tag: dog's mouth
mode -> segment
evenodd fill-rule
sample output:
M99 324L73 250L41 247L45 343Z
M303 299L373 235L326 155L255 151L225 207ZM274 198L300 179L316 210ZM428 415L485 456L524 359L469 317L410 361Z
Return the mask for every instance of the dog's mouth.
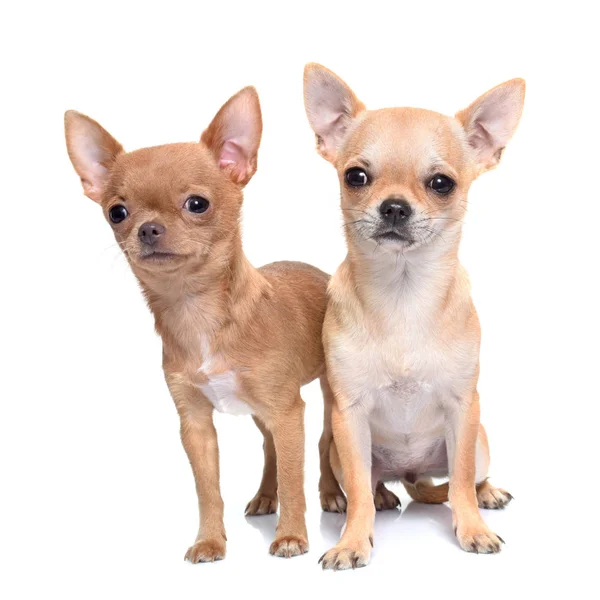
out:
M138 256L139 261L145 264L165 264L179 262L185 259L186 255L160 250L152 250L152 251L143 253Z
M378 242L388 242L397 243L410 246L414 243L414 239L409 235L405 232L396 230L388 230L386 231L381 231L374 233L373 238Z

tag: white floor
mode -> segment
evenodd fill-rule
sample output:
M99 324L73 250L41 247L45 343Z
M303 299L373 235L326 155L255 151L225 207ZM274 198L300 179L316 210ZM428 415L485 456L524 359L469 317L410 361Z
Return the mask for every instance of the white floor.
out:
M272 558L267 552L275 531L277 515L246 518L242 511L258 486L262 465L261 437L248 417L217 416L220 443L222 492L226 508L227 558L219 563L192 565L182 560L188 545L194 541L197 524L196 500L191 471L179 443L177 418L157 368L150 378L161 392L149 400L133 396L133 389L106 396L102 410L87 413L85 421L94 426L63 427L60 437L41 427L47 437L45 453L31 452L30 468L16 467L10 496L4 499L0 588L2 599L56 597L65 598L192 598L206 595L256 597L323 597L330 592L343 597L415 594L420 598L456 597L521 598L533 593L585 590L584 580L594 574L586 565L594 560L588 530L574 524L586 515L575 505L562 501L554 488L530 479L526 467L517 461L524 452L514 432L490 435L496 451L494 482L512 492L516 499L503 511L484 511L489 526L507 541L500 555L471 555L460 550L452 532L450 507L412 504L400 484L391 488L401 497L402 509L377 514L375 530L375 546L370 566L355 571L323 572L317 562L320 556L337 541L345 516L321 512L318 497L318 441L321 404L316 384L305 389L307 433L306 490L310 553L292 559ZM65 406L65 414L54 414L54 422L71 422L73 412Z

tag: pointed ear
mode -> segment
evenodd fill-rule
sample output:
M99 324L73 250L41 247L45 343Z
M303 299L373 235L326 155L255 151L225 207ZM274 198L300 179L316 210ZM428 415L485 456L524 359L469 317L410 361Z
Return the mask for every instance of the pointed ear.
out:
M525 80L517 78L506 82L497 86L481 96L467 108L457 113L456 117L462 125L467 135L468 141L475 151L476 160L481 172L495 167L499 162L504 148L510 140L516 129L520 119L523 107L525 94Z
M81 180L85 195L99 203L108 179L109 171L117 155L123 152L122 146L103 128L94 120L74 110L70 110L65 113L65 133L68 155L75 169Z
M365 107L358 99L348 85L330 70L316 63L308 63L304 71L304 98L306 111L310 125L316 136L317 150L327 161L334 162L350 124Z
M257 155L262 133L262 118L258 95L254 87L249 86L241 90L227 101L218 112L211 123L201 136L201 141L208 146L218 163L219 167L225 170L234 182L243 186L248 183L256 171L257 165Z

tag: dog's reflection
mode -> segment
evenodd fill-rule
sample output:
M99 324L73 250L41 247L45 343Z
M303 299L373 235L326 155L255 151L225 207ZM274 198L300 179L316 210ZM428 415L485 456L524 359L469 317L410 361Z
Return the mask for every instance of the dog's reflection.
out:
M451 508L446 504L425 504L403 499L404 508L376 512L374 531L375 540L393 539L402 535L413 526L422 527L426 522L434 533L454 544L456 543L453 533ZM346 520L346 514L322 512L320 519L320 532L325 547L335 546L341 537ZM260 532L268 546L274 537L277 524L277 514L259 516L245 517L247 523Z
M452 512L447 504L426 504L410 501L403 510L397 509L376 512L374 531L374 538L395 538L396 534L401 535L404 529L413 524L427 522L431 524L438 534L454 543L452 523ZM320 521L320 530L324 541L333 546L338 542L342 534L346 519L345 514L323 512Z
M260 532L269 547L274 538L278 519L278 514L267 514L269 515L251 516L245 516L245 521Z

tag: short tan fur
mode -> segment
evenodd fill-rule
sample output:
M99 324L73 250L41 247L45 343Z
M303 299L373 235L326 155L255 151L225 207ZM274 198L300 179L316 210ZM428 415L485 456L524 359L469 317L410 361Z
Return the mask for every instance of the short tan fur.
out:
M323 66L311 63L305 68L304 88L307 116L316 136L318 152L335 166L338 173L348 255L331 280L323 334L328 374L334 397L331 413L333 437L329 450L334 473L347 494L347 523L340 542L322 557L323 568L342 569L367 565L373 544L374 498L380 493L382 481L403 480L412 498L425 502L443 502L450 498L457 541L467 551L487 553L499 552L502 539L487 527L477 507L499 508L510 502L511 495L487 482L489 455L487 439L480 422L478 392L480 329L466 274L457 257L469 187L479 174L496 166L519 121L525 96L525 82L518 78L495 87L453 118L417 108L392 108L368 111L345 82ZM435 488L431 478L449 476L449 484Z
M65 114L67 150L87 196L99 203L145 295L163 342L163 366L166 380L181 420L181 438L195 477L200 513L199 532L185 557L192 562L207 562L225 558L226 541L219 481L219 453L213 411L252 415L264 438L265 465L261 485L245 510L247 515L274 513L280 504L280 515L275 538L269 550L276 556L291 557L308 551L303 484L304 448L304 406L299 387L319 377L325 394L330 393L325 373L321 335L329 276L316 268L298 262L277 262L256 270L243 254L239 222L243 188L256 170L262 123L258 95L250 86L233 96L219 111L198 142L173 144L125 152L118 142L94 120L72 110ZM326 455L323 467L325 480L334 480Z

